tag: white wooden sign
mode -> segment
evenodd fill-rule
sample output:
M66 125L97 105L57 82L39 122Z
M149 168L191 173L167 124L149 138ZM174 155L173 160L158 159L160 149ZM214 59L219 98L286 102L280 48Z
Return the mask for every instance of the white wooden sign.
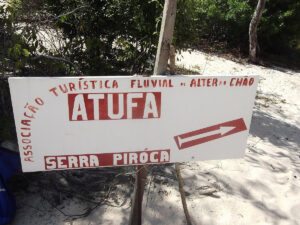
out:
M233 158L243 157L250 125L258 78L254 76L174 76L170 77L156 76L154 77L96 77L10 78L9 82L23 170L23 172L115 166L179 162L198 160L203 160Z

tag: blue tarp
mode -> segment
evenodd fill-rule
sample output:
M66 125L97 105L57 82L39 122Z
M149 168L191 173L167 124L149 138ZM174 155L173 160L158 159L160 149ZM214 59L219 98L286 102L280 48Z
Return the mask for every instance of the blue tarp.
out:
M15 200L13 196L9 191L7 188L7 183L10 178L16 173L21 170L20 159L19 154L0 147L0 225L4 225L9 223L13 219L16 209Z

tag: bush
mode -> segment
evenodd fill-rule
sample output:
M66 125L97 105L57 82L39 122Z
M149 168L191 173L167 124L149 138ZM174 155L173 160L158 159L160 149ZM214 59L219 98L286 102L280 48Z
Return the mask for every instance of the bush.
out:
M267 1L266 10L263 16L261 27L258 35L262 44L261 47L263 51L278 54L282 54L287 55L291 53L291 50L300 51L300 2L296 0L289 0L283 1L277 0Z
M180 40L180 46L197 46L202 39L209 43L218 42L223 42L230 48L237 47L247 54L248 48L248 30L252 15L258 1L250 0L189 0L184 2L179 0L179 17L176 26L176 40ZM292 50L296 54L300 48L300 2L296 0L289 0L285 1L277 0L268 0L266 6L262 20L259 26L258 33L258 37L261 51L268 53L284 54L288 57ZM182 4L185 6L180 6Z

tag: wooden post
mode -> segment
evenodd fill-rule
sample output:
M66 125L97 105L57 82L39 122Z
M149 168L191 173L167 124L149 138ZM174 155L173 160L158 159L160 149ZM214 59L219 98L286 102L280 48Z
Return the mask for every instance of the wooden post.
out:
M186 219L187 225L192 225L191 217L190 217L186 201L184 187L183 187L184 185L180 170L180 166L179 163L175 163L175 169L178 181L179 192L180 192L182 203L183 208Z
M176 10L177 4L176 0L165 0L165 2L162 20L158 47L157 51L155 64L154 71L154 75L160 75L165 73L167 68L167 65L170 53L170 47L172 43L173 34L174 30L176 14Z
M135 181L134 194L131 208L131 212L129 221L129 225L141 225L142 223L142 207L144 190L145 182L146 184L148 170L146 165L140 165L136 167L136 177Z

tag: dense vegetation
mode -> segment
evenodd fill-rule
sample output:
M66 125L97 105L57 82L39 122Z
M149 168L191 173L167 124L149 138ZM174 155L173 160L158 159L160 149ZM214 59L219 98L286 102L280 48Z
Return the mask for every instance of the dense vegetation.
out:
M33 76L58 76L83 74L88 75L151 73L153 68L164 0L9 0L4 4L0 4L0 76L12 75ZM225 49L235 49L246 55L248 50L248 33L249 23L257 2L256 0L177 0L178 4L174 41L175 46L179 49L197 47L213 46L221 42ZM300 0L269 0L266 4L266 8L258 32L260 55L277 55L296 63L300 58ZM4 120L3 115L8 103L0 103L1 126ZM2 92L2 98L7 99Z
M129 1L121 0L64 0L45 0L41 1L31 0L11 0L9 6L1 6L0 10L1 72L17 72L24 75L63 75L77 73L81 70L86 74L127 74L151 72L157 45L161 14L163 6L163 0L133 0ZM226 47L239 49L246 54L248 47L248 28L257 0L178 0L178 8L174 41L178 48L193 47L209 43L223 43ZM296 0L273 0L267 2L258 34L261 53L286 54L299 51L300 39L300 2ZM49 58L43 56L55 56L58 58Z

